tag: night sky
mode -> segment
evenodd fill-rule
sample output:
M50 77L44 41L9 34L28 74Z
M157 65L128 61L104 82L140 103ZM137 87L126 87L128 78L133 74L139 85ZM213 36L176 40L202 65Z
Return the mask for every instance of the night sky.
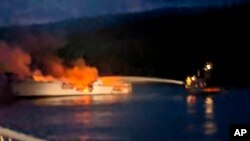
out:
M246 2L248 0L21 0L1 0L0 7L1 10L0 15L0 26L20 25L35 24L39 24L58 21L67 19L76 18L87 16L97 16L107 14L127 13L136 12L141 12L154 9L169 7L219 7L223 6L226 7L240 3Z

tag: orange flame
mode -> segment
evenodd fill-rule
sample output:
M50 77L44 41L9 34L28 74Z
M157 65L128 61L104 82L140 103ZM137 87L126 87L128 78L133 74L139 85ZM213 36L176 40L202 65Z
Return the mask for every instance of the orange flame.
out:
M91 67L86 65L84 59L78 59L74 61L72 67L66 66L64 65L62 60L56 56L49 54L40 58L32 59L30 54L24 51L20 46L16 45L10 44L0 41L0 71L12 73L16 75L18 79L22 80L26 78L32 77L34 81L41 82L50 82L61 81L79 90L84 91L89 90L89 85L98 79L101 81L100 85L110 85L120 87L124 83L118 78L107 77L101 78L98 77L98 71L95 67ZM33 69L37 69L34 72ZM27 41L32 41L31 39ZM33 41L36 43L36 40ZM32 44L33 42L29 43ZM35 49L37 48L32 48Z
M42 75L41 71L37 70L33 72L33 77L32 75L33 79L34 80L38 82L51 82L55 81L55 78L51 76L47 75L47 76Z
M83 59L78 59L74 62L74 66L72 67L66 67L59 63L57 63L53 62L51 68L52 66L53 73L49 75L44 75L40 72L42 71L37 70L33 72L33 79L36 81L41 82L45 82L62 81L70 85L79 90L83 90L89 87L90 84L97 80L98 76L98 72L96 68L85 65L85 63ZM56 72L61 72L59 73L54 73Z
M126 85L126 82L122 80L122 79L118 77L107 76L105 77L101 77L100 79L103 84L103 85L116 86L117 86L117 87Z

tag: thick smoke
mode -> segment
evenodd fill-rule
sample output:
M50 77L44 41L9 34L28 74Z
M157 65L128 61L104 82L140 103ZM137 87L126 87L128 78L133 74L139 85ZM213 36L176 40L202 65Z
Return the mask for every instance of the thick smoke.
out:
M29 79L33 78L36 81L48 82L51 81L62 81L71 85L80 90L84 89L87 87L98 78L98 72L96 68L86 65L85 60L81 58L74 60L66 65L62 59L55 55L55 52L65 44L65 42L56 39L52 37L43 37L45 36L37 37L28 36L24 38L24 41L19 42L19 45L4 42L0 42L0 69L2 69L2 72L6 72L14 74L21 80L29 78Z
M44 33L39 35L35 35L29 34L24 36L18 44L25 50L31 54L31 55L35 57L36 56L43 56L46 54L54 53L57 50L65 46L66 42L66 39L62 38L64 37L59 38L59 37L56 38L51 35Z
M23 79L30 76L31 74L29 67L29 64L30 66L32 60L31 59L30 55L21 49L19 46L15 45L11 45L7 43L0 41L0 64L3 72L8 72L17 75L18 79Z
M2 72L6 72L16 74L18 79L23 79L31 76L32 75L32 71L36 69L41 69L42 72L44 70L42 69L47 67L48 59L47 57L49 53L51 57L52 56L56 56L54 55L56 51L64 46L66 42L65 41L67 40L56 38L54 37L44 33L45 34L35 35L29 34L22 37L18 41L9 43L10 42L0 41L0 71ZM43 66L39 64L44 64L44 66Z

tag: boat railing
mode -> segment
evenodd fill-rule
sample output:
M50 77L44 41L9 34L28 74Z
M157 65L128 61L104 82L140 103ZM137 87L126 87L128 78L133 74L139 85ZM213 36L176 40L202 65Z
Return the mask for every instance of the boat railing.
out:
M39 138L33 137L33 136L22 133L6 128L0 126L0 141L14 141L12 140L19 141L46 141L44 140Z

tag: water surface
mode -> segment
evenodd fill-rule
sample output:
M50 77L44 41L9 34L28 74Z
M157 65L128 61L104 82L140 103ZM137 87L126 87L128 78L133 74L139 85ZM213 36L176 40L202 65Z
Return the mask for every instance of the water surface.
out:
M226 91L216 95L208 96L192 96L187 94L182 86L162 84L136 84L133 88L133 93L126 95L110 95L88 96L82 96L30 99L16 99L10 102L0 105L0 125L6 127L41 138L49 140L101 140L124 140L133 141L146 140L150 141L155 140L181 140L192 141L197 140L202 141L213 140L211 141L228 140L228 129L230 124L241 123L250 123L250 105L249 101L250 97L250 89L234 89Z

